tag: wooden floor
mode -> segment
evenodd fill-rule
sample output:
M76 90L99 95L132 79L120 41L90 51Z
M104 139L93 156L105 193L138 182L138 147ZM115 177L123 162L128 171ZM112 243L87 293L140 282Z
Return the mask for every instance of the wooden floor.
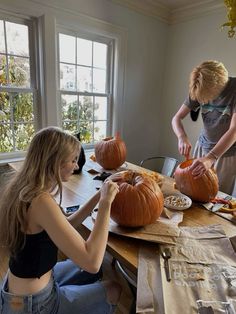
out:
M115 314L130 314L130 311L133 300L133 296L128 284L119 271L113 266L112 265L112 256L108 253L106 253L104 258L103 267L103 276L104 280L106 280L111 279L116 281L119 282L122 287L122 292L120 300L116 310ZM8 268L8 260L0 251L0 284L5 275ZM5 183L5 175L2 167L0 167L0 188L1 190L1 186Z

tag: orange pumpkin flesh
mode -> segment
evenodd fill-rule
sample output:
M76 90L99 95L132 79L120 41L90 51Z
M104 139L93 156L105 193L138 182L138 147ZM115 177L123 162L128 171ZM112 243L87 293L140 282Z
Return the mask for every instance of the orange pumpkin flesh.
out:
M126 158L126 146L124 142L120 138L119 134L116 134L114 138L110 137L106 138L99 142L95 145L95 155L97 163L99 164L105 169L109 170L116 169L122 165L125 162Z
M119 186L119 192L116 196L112 204L111 209L111 218L118 224L122 226L133 227L139 227L147 225L155 222L159 218L164 207L164 198L162 193L158 185L159 184L149 177L145 176L140 173L133 171L129 170L125 171L125 175L122 180L118 182Z
M214 170L210 169L201 177L197 179L194 179L192 174L189 169L193 162L193 159L182 162L176 169L174 175L177 189L182 193L190 197L192 200L200 202L208 202L215 197L217 193L219 188L218 183L218 178Z

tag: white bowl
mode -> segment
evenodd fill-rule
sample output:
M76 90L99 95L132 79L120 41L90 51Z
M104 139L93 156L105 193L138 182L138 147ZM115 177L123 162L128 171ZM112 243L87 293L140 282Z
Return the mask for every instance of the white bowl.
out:
M187 196L183 194L176 194L174 195L170 195L166 197L165 196L164 202L164 206L170 209L179 210L184 210L192 206L192 200Z

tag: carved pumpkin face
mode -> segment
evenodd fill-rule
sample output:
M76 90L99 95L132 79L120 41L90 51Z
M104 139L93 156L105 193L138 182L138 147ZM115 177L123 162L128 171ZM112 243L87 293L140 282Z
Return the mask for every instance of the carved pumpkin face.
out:
M122 165L125 162L126 158L126 147L125 143L121 140L119 135L117 134L116 133L115 138L112 137L106 138L99 142L95 145L95 155L97 163L99 164L105 169L109 170L116 169Z
M149 177L137 172L130 170L124 171L125 175L124 174L123 179L118 182L119 186L119 192L116 196L112 204L111 209L111 218L118 224L123 226L134 227L138 227L147 225L155 222L159 218L164 207L164 198L162 193L158 185L154 180Z
M176 184L177 189L184 194L190 197L192 200L202 202L208 202L215 197L219 189L218 184L218 178L214 170L210 169L201 177L197 179L194 179L192 174L190 170L190 166L192 165L193 159L182 162L176 169L174 176Z

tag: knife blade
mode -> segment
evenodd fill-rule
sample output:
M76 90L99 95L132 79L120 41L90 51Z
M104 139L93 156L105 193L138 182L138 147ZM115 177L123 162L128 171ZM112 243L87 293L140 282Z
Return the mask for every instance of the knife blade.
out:
M233 196L228 195L227 196L221 199L218 200L220 200L219 203L215 203L211 209L209 209L213 212L217 212L220 208L224 206L225 202L227 204L230 199L231 201L232 197ZM217 198L216 199L217 201Z
M220 203L218 203L214 205L213 206L210 210L213 212L217 212L220 208L224 206L224 204Z

